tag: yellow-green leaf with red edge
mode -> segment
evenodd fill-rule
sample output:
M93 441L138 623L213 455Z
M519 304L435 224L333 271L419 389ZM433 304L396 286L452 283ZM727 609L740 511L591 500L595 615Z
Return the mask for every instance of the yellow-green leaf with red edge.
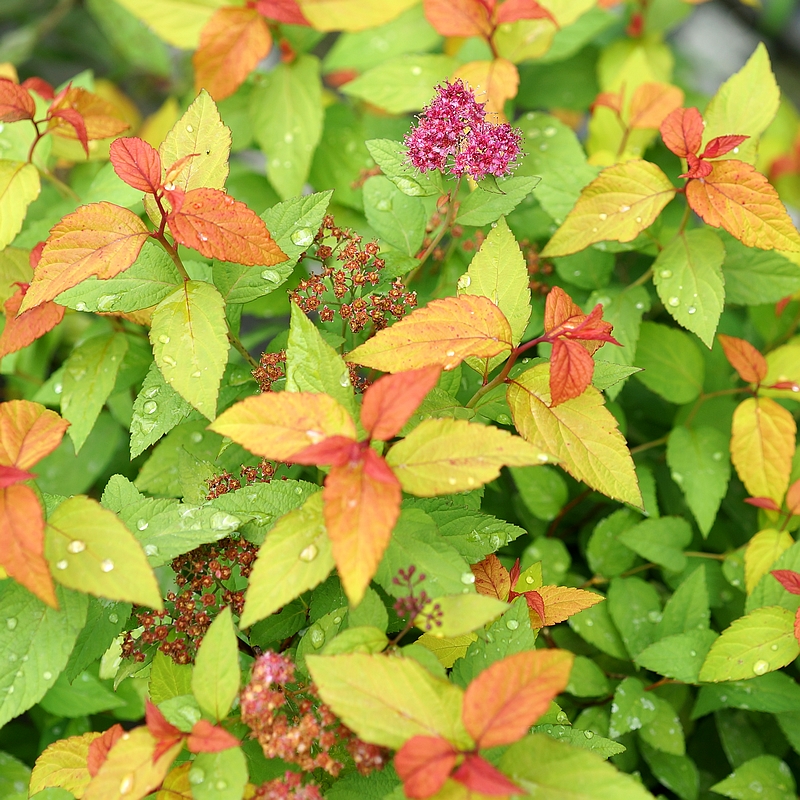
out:
M712 227L722 227L747 246L767 250L800 251L800 235L788 214L776 191L765 177L749 164L736 160L710 162L711 172L703 179L690 179L686 186L686 198L693 211Z
M63 586L101 597L144 605L157 609L163 608L161 593L155 576L139 543L118 517L91 498L79 495L70 498L61 503L48 518L45 533L45 554L55 578Z
M17 313L21 305L27 288L19 287L13 296L8 299L4 305L6 320L0 339L0 359L9 354L22 349L51 330L62 321L66 309L51 301L46 302L28 311L17 317Z
M87 762L87 767L90 775L94 777L97 773L106 759L110 750L123 735L125 731L118 722L111 727L107 729L97 738L90 743Z
M590 385L581 396L550 408L549 364L540 364L516 377L508 387L507 398L517 430L528 441L559 459L562 467L574 477L607 496L641 508L642 501L634 466L624 438L619 431L617 421L605 407L602 394Z
M684 96L683 91L677 87L660 83L644 83L637 87L631 99L628 111L628 127L633 128L659 128L664 119L673 111L682 105Z
M460 295L432 301L391 326L380 331L372 338L349 353L346 359L350 362L392 373L435 365L441 366L446 370L455 368L462 360L470 356L490 358L514 347L510 324L502 312L490 299L480 296Z
M511 586L511 582L508 570L502 564L497 556L492 553L481 561L471 566L471 570L475 578L475 588L478 593L499 599L507 602Z
M791 547L794 543L793 537L785 530L767 529L758 532L751 538L746 547L744 555L745 579L746 592L750 595L762 577L767 573L783 552Z
M0 565L6 573L48 605L58 607L53 582L44 553L44 522L43 513L37 497L31 488L20 483L0 489Z
M88 140L102 139L118 135L130 127L129 123L121 118L118 108L98 95L79 87L72 87L54 100L49 110L50 114L62 110L75 110L82 118ZM66 138L76 139L80 138L74 127L61 117L50 117L47 130Z
M313 28L319 31L342 31L353 32L375 27L391 21L413 5L417 4L418 0L394 0L390 3L380 0L296 0L303 14Z
M33 164L7 160L0 160L0 251L10 244L18 234L26 217L28 207L39 195L41 187L39 172Z
M140 800L157 788L162 782L183 745L182 741L177 742L165 752L154 759L158 742L144 725L127 732L112 748L98 773L92 779L83 796L85 800L108 800L112 798L124 797L128 800Z
M544 257L564 256L580 251L592 244L608 240L628 242L652 224L677 191L661 169L654 164L640 159L635 159L608 167L583 190L574 207L540 254Z
M14 466L27 470L54 450L60 443L69 424L56 413L35 402L24 400L13 400L0 404L0 465Z
M424 0L424 12L429 23L443 36L454 36L463 37L478 36L487 38L492 34L493 25L487 5L477 0Z
M736 409L733 416L731 447L731 458L738 474L750 495L756 497L768 497L780 505L788 486L795 447L796 424L791 413L773 400L765 397L751 397L743 401Z
M516 66L505 58L498 58L493 60L468 62L457 69L452 77L461 79L474 91L477 101L485 104L484 108L490 119L497 120L506 120L503 111L506 100L513 99L517 95L519 83L519 74Z
M478 747L485 748L512 743L526 735L533 724L548 708L552 700L566 687L574 658L573 654L566 650L546 650L526 651L513 655L493 664L470 683L465 692L462 716L466 729L475 740Z
M396 754L394 760L394 767L403 784L404 795L412 800L423 800L437 793L445 783L456 764L457 751L451 743L441 737L421 736L417 735L407 740Z
M594 606L605 599L597 593L571 587L547 585L536 589L542 599L545 611L544 625L549 626L563 621L585 609Z
M89 732L78 736L72 736L57 741L49 745L36 760L30 778L29 791L32 796L46 788L57 787L69 792L78 800L82 798L91 778L87 765L89 749L92 742L102 735L98 732Z
M745 340L724 334L718 334L717 338L729 363L733 366L741 379L749 383L760 383L767 376L768 366L765 357L751 344Z
M212 431L228 437L256 455L280 461L291 461L291 457L301 450L332 436L342 436L355 439L356 432L353 420L342 406L328 395L297 392L272 392L250 397L226 410L209 426Z
M253 7L222 7L217 10L203 29L199 46L192 58L195 74L195 90L206 89L213 98L218 101L230 96L238 89L259 61L268 54L272 44L272 39L265 18Z
M156 800L192 800L192 784L189 780L189 773L192 767L192 762L187 761L179 765L171 770L164 779L161 787L156 795Z
M103 279L112 278L130 267L135 261L150 234L144 222L131 211L106 201L79 207L76 211L66 216L52 228L31 283L19 311L24 312L44 302L54 299L62 292L93 276Z
M463 420L445 418L424 420L405 438L392 447L386 458L406 492L423 497L467 491L489 482L498 476L502 466L527 466L545 463L549 460L547 454L522 439L494 426L485 426Z
M325 522L332 549L332 553L343 588L352 607L358 605L376 571L390 540L392 530L399 516L402 492L399 483L387 466L385 461L370 449L365 449L363 461L333 467L326 478L323 493Z

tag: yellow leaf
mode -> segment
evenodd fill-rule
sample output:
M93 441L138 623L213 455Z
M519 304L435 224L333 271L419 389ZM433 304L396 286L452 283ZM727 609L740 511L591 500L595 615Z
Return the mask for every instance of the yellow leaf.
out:
M189 780L189 772L192 766L192 762L184 762L170 771L164 780L161 788L156 795L156 800L191 800L192 796L192 785Z
M750 495L757 497L769 497L780 505L788 486L795 446L796 424L790 412L769 398L763 397L745 399L737 408L733 417L731 445L731 457L738 474Z
M354 423L345 409L328 395L297 392L269 393L250 397L226 410L209 426L212 431L232 439L256 455L277 460L285 461L305 447L319 442L328 437L338 435L354 438L356 433Z
M489 358L513 347L512 332L508 321L498 306L483 296L461 295L432 301L426 306L416 310L399 322L378 332L374 337L351 352L347 357L348 361L386 372L396 372L416 369L440 364L446 370L455 368L465 357Z
M549 364L540 364L518 376L508 387L507 397L516 428L527 441L560 459L562 465L572 476L608 496L641 508L642 502L633 463L624 438L619 431L616 420L605 407L602 394L591 385L581 395L550 409Z
M74 736L57 741L47 747L37 759L31 774L29 791L32 796L45 788L54 787L61 788L71 793L80 800L91 779L87 766L89 747L92 741L100 736L100 732L90 732L79 736Z
M451 638L463 635L482 627L498 617L508 609L509 605L501 600L484 595L473 593L441 596L429 602L414 622L417 627L428 632L434 637Z
M592 607L605 599L597 593L570 587L549 585L543 586L536 590L543 599L545 610L545 625L549 626L563 621L585 609Z
M472 88L478 101L486 104L485 109L493 121L505 121L503 110L506 101L514 98L517 94L519 82L519 74L515 65L506 59L500 58L494 60L484 61L475 61L467 63L458 68L454 74L453 78L460 78Z
M762 381L762 386L769 386L776 383L791 382L800 386L800 339L794 339L788 343L771 350L766 356L766 360L768 369L766 377ZM776 398L788 399L800 402L800 392L795 392L790 389L782 390L764 389L764 395Z
M29 205L38 197L40 190L40 180L37 168L32 164L6 160L0 160L0 251L12 242L21 229Z
M315 29L321 31L358 31L378 26L393 20L410 7L417 4L418 0L393 0L389 2L382 0L298 0L298 4L306 18Z
M444 418L423 420L405 439L394 445L385 458L400 481L404 491L423 497L467 491L497 478L502 466L526 466L545 463L549 460L546 454L522 439L498 428L455 419Z
M751 539L746 548L744 556L746 590L749 595L763 576L767 573L783 552L794 544L794 538L786 531L780 531L773 529L768 529L756 533Z
M583 190L575 206L541 253L543 257L563 256L577 252L597 242L608 240L628 242L652 224L677 191L659 167L643 160L636 159L608 167Z
M198 45L201 31L210 19L216 8L233 4L229 0L117 0L121 5L144 22L161 38L168 43L182 49L195 49Z
M456 660L465 655L471 643L477 640L477 635L473 633L447 638L438 638L429 633L425 633L414 642L421 645L433 653L445 668L451 668Z

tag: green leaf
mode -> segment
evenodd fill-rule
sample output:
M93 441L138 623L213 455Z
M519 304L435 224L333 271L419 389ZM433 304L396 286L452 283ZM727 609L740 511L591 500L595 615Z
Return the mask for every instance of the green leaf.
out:
M726 253L723 269L726 288L727 302L736 304L753 305L774 303L800 289L800 267L774 250L768 251L759 250L746 246L727 233L721 233Z
M609 736L616 739L628 732L641 729L643 725L648 724L656 718L656 706L650 693L645 691L644 683L637 678L628 677L624 679L616 688L611 709Z
M384 60L355 79L342 86L341 90L344 94L361 99L392 114L401 114L407 112L420 110L433 96L435 86L450 76L456 67L456 62L447 55L404 55Z
M153 313L150 340L153 345L155 360L167 383L195 408L209 419L214 419L220 382L227 362L228 342L223 299L215 287L202 281L189 281L161 301Z
M271 615L265 619L254 624L249 631L249 639L251 643L264 649L272 649L286 639L293 636L308 625L307 609L302 600L298 599L286 604L281 611Z
M350 627L340 633L327 643L322 652L326 656L351 653L380 653L387 647L388 640L384 632L374 626L360 626L356 627Z
M191 694L192 690L192 677L193 667L189 664L177 664L168 656L158 650L155 655L151 665L148 687L148 692L150 699L154 704L158 705L165 701L173 698Z
M658 594L653 585L637 577L614 577L610 583L607 599L608 610L630 656L634 658L655 639L655 627L661 617L661 605Z
M707 227L688 231L677 237L660 252L652 266L654 283L664 307L680 325L696 334L710 349L725 301L724 279L721 267L725 258L725 249L719 236Z
M480 184L461 202L455 222L462 225L475 226L483 226L498 220L501 216L511 213L519 204L539 183L540 179L536 177L529 177L517 176L494 182L494 186L485 186Z
M609 682L601 668L592 660L584 656L576 656L570 674L569 681L565 691L577 697L598 697L605 696L609 691Z
M29 797L28 786L31 774L31 768L4 752L0 752L0 795L6 800L25 800ZM64 791L67 800L72 800L73 795ZM41 800L50 800L42 796L43 792L36 795Z
M574 131L555 117L541 113L529 112L522 117L519 124L525 137L522 147L525 156L516 174L522 176L541 176L541 182L536 189L536 197L545 211L560 225L575 204L583 188L598 176L599 169L587 163L585 152Z
M600 603L568 618L569 627L582 638L602 651L613 657L625 660L629 658L625 645L611 618L608 608L608 603Z
M22 227L29 206L39 195L41 186L38 169L32 164L6 160L0 160L0 251L14 240Z
M666 753L678 756L685 755L686 750L684 733L682 724L675 710L670 703L651 692L650 698L656 707L655 717L641 727L639 734L640 738L654 748Z
M640 748L646 762L657 779L665 786L674 792L682 800L698 800L700 776L697 767L692 759L687 756L673 755L651 747L647 742L640 742Z
M771 567L769 572L763 576L747 599L745 609L747 613L762 606L781 606L793 612L797 610L800 605L800 596L787 592L771 573L772 570L789 570L800 571L800 542L797 542L784 552L780 557Z
M277 523L262 545L252 571L241 621L242 627L247 627L273 613L303 592L316 586L327 577L334 565L330 544L325 528L322 513L322 493L316 493L309 498L302 507L290 512Z
M115 709L125 705L125 701L107 687L90 671L84 671L71 683L65 674L61 674L39 703L44 710L55 716L71 718L94 714Z
M657 629L657 639L675 634L708 628L710 622L709 595L706 571L705 565L700 564L681 583L667 602Z
M15 581L5 580L0 583L0 606L6 623L0 626L0 650L4 655L0 665L0 726L22 713L39 701L54 683L68 661L69 655L85 622L88 602L86 595L56 587L56 595L61 610L56 610L44 604Z
M96 501L84 496L76 496L62 502L48 519L45 535L45 554L55 579L64 586L106 598L131 602L159 609L163 607L160 591L155 576L139 543L116 515L104 508Z
M181 283L181 277L171 258L160 245L147 241L144 245L138 257L132 266L115 277L107 280L99 280L93 276L59 295L56 302L79 311L104 312L129 312L154 306L175 290Z
M634 778L619 771L600 756L581 748L573 747L543 734L534 734L525 737L511 746L500 759L500 769L531 796L545 797L549 800L652 800L652 795Z
M780 671L745 680L702 686L698 694L696 703L691 715L693 720L722 708L738 708L750 711L761 711L769 713L795 712L800 711L800 688L792 678Z
M697 683L700 670L710 648L719 635L715 632L707 629L696 629L663 637L646 648L635 657L635 662L644 668L670 678L686 683Z
M63 674L71 682L90 665L101 658L126 625L131 611L131 605L127 603L119 603L99 598L89 597L86 624L79 634Z
M218 721L223 720L227 715L238 693L240 682L240 674L237 637L232 619L231 606L226 606L218 614L205 634L197 654L192 675L192 691L202 711Z
M589 538L586 548L586 554L589 565L595 573L608 577L621 574L631 567L636 559L636 554L620 540L621 534L635 526L640 518L639 514L629 509L619 509L597 523Z
M800 647L794 635L794 614L787 609L777 606L763 607L735 620L713 644L700 673L700 680L707 682L732 681L763 675L787 665L800 654Z
M436 678L417 662L411 659L363 654L349 654L338 656L309 656L307 660L309 670L322 699L344 723L366 741L396 749L413 736L441 736L457 746L468 748L472 743L461 722L462 690L447 681Z
M747 761L736 768L730 776L712 786L711 791L736 800L796 800L796 785L790 769L786 763L773 755L761 755Z
M684 404L695 400L702 390L705 369L702 356L697 346L689 335L676 329L652 322L644 322L641 326L635 361L635 365L643 369L636 376L645 386L668 401L677 404Z
M508 604L495 598L474 593L441 596L430 602L417 619L415 624L436 637L450 638L464 635L484 626L498 617L508 608ZM433 612L433 620L428 617Z
M349 609L348 618L349 627L361 627L366 626L377 628L382 632L386 632L388 625L388 613L387 608L380 596L374 589L368 587L363 599L357 607Z
M320 617L304 631L298 645L295 656L295 661L299 671L303 674L307 674L308 670L306 660L306 656L319 654L328 642L338 636L343 627L347 627L347 606L341 606Z
M618 536L619 541L644 558L662 566L673 572L682 572L686 566L686 558L682 552L692 541L692 531L688 522L682 518L671 516L644 520L633 527L622 532Z
M267 157L267 177L282 200L300 194L309 172L313 154L321 136L323 120L322 95L319 60L313 56L302 54L292 63L281 63L262 77L262 82L252 91L250 103L252 125L257 142Z
M721 503L726 493L731 472L728 438L718 429L708 426L692 428L677 426L669 433L666 456L673 480L679 485L703 535L707 536L715 520Z
M291 198L268 208L261 216L272 236L280 248L288 257L288 261L277 265L279 268L288 265L290 272L301 253L307 250L321 225L334 191L329 190Z
M547 521L553 520L568 500L568 488L565 480L557 470L546 466L538 467L510 467L509 470L518 489L521 500L531 513L539 519Z
M614 257L612 253L593 248L589 248L571 255L552 259L557 273L562 280L584 289L591 290L602 289L608 284L614 269Z
M411 197L403 193L394 183L384 176L372 176L364 183L363 192L365 214L369 225L374 229L379 236L401 252L409 256L415 256L420 249L425 235L425 228L427 217L423 203L418 197Z
M193 800L242 800L248 779L248 765L242 748L236 747L213 753L201 753L196 756L189 771L189 782L191 786L191 792Z
M605 759L625 752L625 747L617 742L595 734L589 730L579 730L567 725L547 724L540 724L533 727L532 732L545 734L558 741L563 742L575 747L591 751Z
M366 142L366 146L375 162L381 169L382 173L388 178L405 194L409 196L440 196L444 192L439 172L433 172L428 175L421 173L412 166L408 158L408 149L403 143L388 139L374 139Z

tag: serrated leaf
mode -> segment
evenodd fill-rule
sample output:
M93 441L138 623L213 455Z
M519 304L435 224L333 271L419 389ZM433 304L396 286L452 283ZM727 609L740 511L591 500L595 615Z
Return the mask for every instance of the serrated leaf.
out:
M776 251L760 251L746 246L729 234L720 232L726 251L726 256L723 268L727 301L731 303L754 305L776 302L800 289L800 267Z
M577 252L594 243L609 240L629 242L655 221L659 214L676 193L668 178L657 166L646 161L635 159L607 168L583 190L576 204L541 253L542 257L562 256Z
M691 714L692 720L722 708L739 708L750 711L760 711L771 713L795 712L800 710L800 688L790 676L781 672L774 672L744 680L736 681L714 685L707 685L700 688L696 704Z
M502 216L510 213L536 188L539 182L539 177L530 177L516 176L496 182L496 188L485 187L478 185L464 200L459 207L459 211L455 221L459 224L473 226L482 226L493 222Z
M215 287L202 281L189 281L162 300L153 312L150 336L156 362L167 383L195 408L209 419L214 419L220 383L224 371L228 353L227 326L224 313L224 302Z
M214 753L200 753L194 761L189 772L189 783L192 788L192 797L196 800L237 800L244 796L248 773L247 760L243 751L239 746ZM198 776L204 780L198 781Z
M306 18L315 29L323 31L358 31L388 23L414 4L414 0L401 0L388 4L375 0L303 0L297 0L299 6Z
M55 578L62 585L95 595L149 606L156 609L162 609L161 593L154 575L140 546L118 517L88 497L76 496L62 502L48 519L45 536L45 554Z
M766 606L755 610L735 620L713 644L700 671L699 680L706 682L733 681L746 679L779 669L794 660L800 653L800 647L794 635L794 613L780 606Z
M702 390L705 368L700 350L690 336L682 331L652 322L644 322L641 326L636 353L635 364L643 370L635 375L644 385L670 402L678 404L685 404L695 399Z
M0 359L9 354L23 349L58 325L62 320L65 312L63 307L52 302L46 302L17 316L18 311L22 303L27 287L20 286L14 294L4 303L5 322L0 339Z
M186 664L176 664L170 657L159 651L155 655L151 665L148 687L148 692L151 702L158 705L166 700L184 695L189 695L192 691L192 665Z
M442 192L442 188L438 173L433 173L429 176L421 173L412 166L408 159L408 150L402 143L389 139L372 139L365 143L370 154L385 176L390 180L405 194L409 196L439 196Z
M367 178L363 188L364 209L368 224L381 238L406 255L413 257L420 251L425 235L425 227L427 214L420 198L406 195L391 180L380 175Z
M586 641L615 658L628 659L629 657L621 637L610 616L607 603L600 603L569 618L568 623L571 629Z
M744 555L746 588L748 594L752 593L756 586L763 576L769 572L771 568L784 552L794 544L794 538L785 530L766 529L756 533L747 544Z
M631 657L634 658L655 640L655 627L660 617L661 605L657 592L652 585L636 577L616 577L611 580L608 592L608 611Z
M689 523L681 517L666 516L658 519L647 519L618 535L619 541L644 558L661 565L673 572L682 572L686 565L686 558L682 552L692 541L692 531Z
M625 442L612 415L605 409L602 394L591 386L579 397L566 401L554 408L550 408L549 364L540 364L518 376L509 386L507 396L517 430L530 443L560 460L561 465L574 477L612 498L641 507L641 498L632 461Z
M13 241L21 229L26 216L28 206L38 197L40 190L40 180L38 170L33 164L7 160L0 160L0 251Z
M439 638L429 633L425 633L414 642L431 651L445 668L451 668L456 661L466 655L469 647L477 638L476 633L469 633L457 637L445 638Z
M573 587L546 585L536 589L543 601L545 610L544 625L549 626L562 622L574 615L601 602L603 598L595 593Z
M684 732L681 721L672 705L664 699L654 694L651 698L656 708L655 717L642 727L639 732L640 739L660 751L676 756L684 756L686 751Z
M435 636L451 638L472 632L493 621L508 609L508 604L495 598L473 593L441 596L429 602L415 621L416 626Z
M700 670L711 646L718 636L716 631L696 629L680 633L666 636L654 642L638 654L635 659L636 664L655 673L686 683L697 683Z
M52 743L38 757L31 774L29 789L31 796L50 787L59 787L69 792L76 797L81 797L91 778L87 766L89 747L92 741L102 735L98 732L90 732L77 736L71 736Z
M708 628L710 619L708 583L706 573L706 567L701 565L694 569L681 583L666 603L661 619L656 630L656 635L659 639L675 634Z
M640 679L632 677L627 677L617 687L614 694L614 699L611 710L611 718L609 730L609 736L617 738L630 731L638 730L645 724L649 723L656 716L656 706L645 689L644 685Z
M796 796L796 784L789 766L775 755L759 755L739 765L730 776L710 787L712 792L737 800L793 800Z
M192 691L201 709L207 714L218 721L223 720L227 715L238 693L240 682L240 673L237 638L229 605L220 611L203 637L202 641L196 656L192 677Z

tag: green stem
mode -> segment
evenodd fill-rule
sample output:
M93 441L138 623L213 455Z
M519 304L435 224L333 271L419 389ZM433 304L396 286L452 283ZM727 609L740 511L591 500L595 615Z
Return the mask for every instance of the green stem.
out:
M259 362L250 354L241 341L233 332L230 328L229 322L228 324L228 331L227 336L230 343L243 357L250 366L254 369L259 368Z
M630 450L631 455L642 452L666 443L668 439L668 434L655 440L650 441L632 448Z

